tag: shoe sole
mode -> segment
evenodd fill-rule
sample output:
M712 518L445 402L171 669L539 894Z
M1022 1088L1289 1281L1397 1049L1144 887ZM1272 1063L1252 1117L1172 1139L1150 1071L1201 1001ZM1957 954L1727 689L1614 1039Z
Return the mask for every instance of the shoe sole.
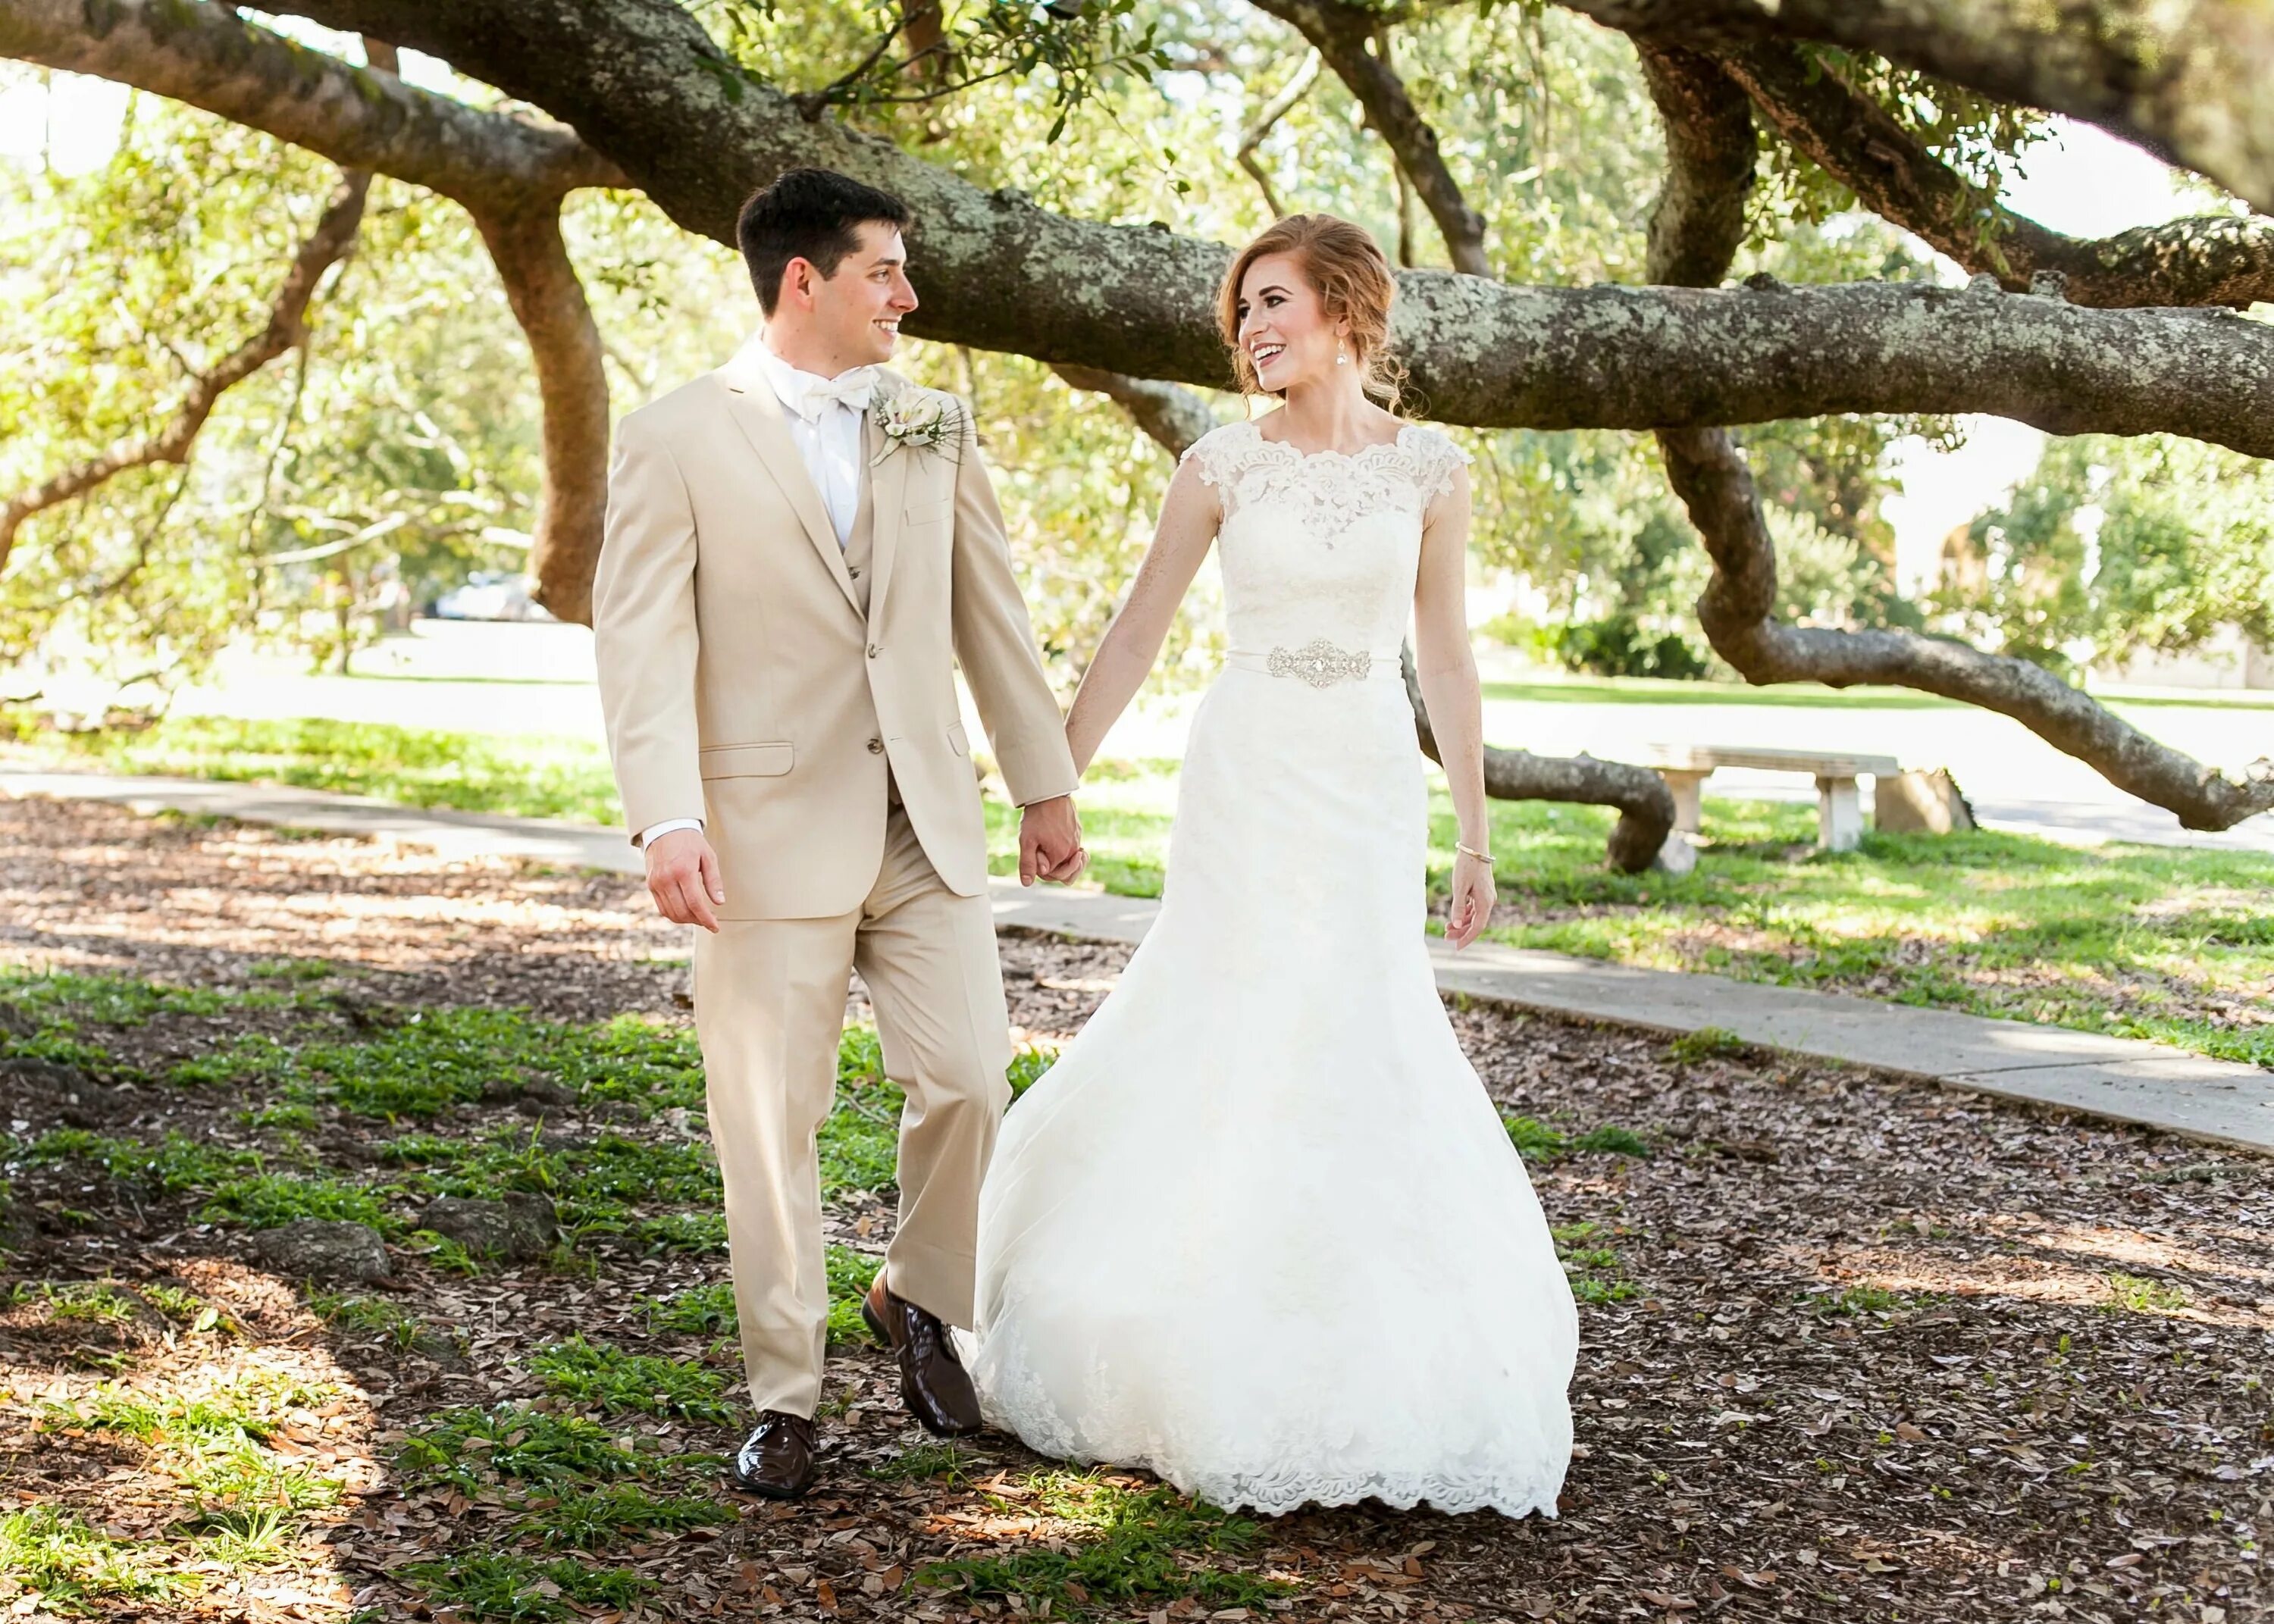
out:
M739 1472L732 1475L732 1483L736 1490L772 1500L785 1501L802 1499L811 1487L812 1478L794 1488L785 1488L762 1485L742 1477Z

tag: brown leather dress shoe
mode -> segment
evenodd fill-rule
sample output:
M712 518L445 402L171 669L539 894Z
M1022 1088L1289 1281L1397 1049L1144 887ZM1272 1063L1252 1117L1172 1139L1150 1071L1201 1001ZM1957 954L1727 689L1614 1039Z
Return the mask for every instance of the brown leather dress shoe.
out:
M963 1436L979 1432L983 1425L974 1386L961 1365L946 1329L936 1316L889 1291L880 1274L862 1304L862 1318L872 1333L897 1354L904 1405L930 1432L941 1436Z
M734 1484L743 1491L775 1500L794 1500L802 1496L816 1476L814 1423L811 1419L776 1410L762 1411L758 1425L735 1455L732 1474Z

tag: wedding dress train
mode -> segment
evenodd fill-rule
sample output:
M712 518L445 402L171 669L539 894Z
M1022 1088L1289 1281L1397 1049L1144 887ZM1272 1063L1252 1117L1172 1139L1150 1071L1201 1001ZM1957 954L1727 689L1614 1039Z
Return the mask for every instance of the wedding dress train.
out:
M1442 434L1416 425L1355 455L1301 454L1239 423L1210 432L1186 453L1221 496L1220 552L1232 653L1192 721L1159 916L1111 994L1053 1067L1008 1114L981 1200L978 1327L967 1357L990 1419L1057 1458L1138 1465L1218 1504L1278 1514L1313 1501L1553 1513L1571 1448L1567 1394L1577 1341L1574 1304L1527 1175L1440 1005L1423 941L1426 783L1397 657L1413 597L1424 511L1466 455Z

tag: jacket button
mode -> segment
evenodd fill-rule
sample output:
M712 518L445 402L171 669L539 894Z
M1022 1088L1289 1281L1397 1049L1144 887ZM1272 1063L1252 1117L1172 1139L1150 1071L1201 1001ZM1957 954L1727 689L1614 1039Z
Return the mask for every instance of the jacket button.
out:
M868 741L867 748L871 754L879 754L883 752L885 747L881 739L873 737Z
M856 579L862 575L862 568L858 566L848 566L848 573L851 577Z
M866 652L869 658L875 659L881 652L881 645L871 644L867 647Z

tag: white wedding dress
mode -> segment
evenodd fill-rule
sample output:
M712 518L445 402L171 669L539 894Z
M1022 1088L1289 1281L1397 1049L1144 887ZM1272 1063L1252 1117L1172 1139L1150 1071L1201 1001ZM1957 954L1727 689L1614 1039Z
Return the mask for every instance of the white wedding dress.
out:
M1571 1448L1567 1395L1577 1342L1574 1304L1525 1170L1440 1005L1425 947L1426 784L1397 655L1414 597L1423 512L1467 455L1439 432L1415 425L1354 455L1300 454L1242 423L1216 429L1186 453L1218 492L1224 515L1218 538L1232 654L1192 721L1159 916L1113 991L1047 1074L1010 1110L981 1199L978 1329L963 1345L990 1419L1052 1457L1139 1466L1214 1502L1276 1515L1311 1501L1553 1513Z

